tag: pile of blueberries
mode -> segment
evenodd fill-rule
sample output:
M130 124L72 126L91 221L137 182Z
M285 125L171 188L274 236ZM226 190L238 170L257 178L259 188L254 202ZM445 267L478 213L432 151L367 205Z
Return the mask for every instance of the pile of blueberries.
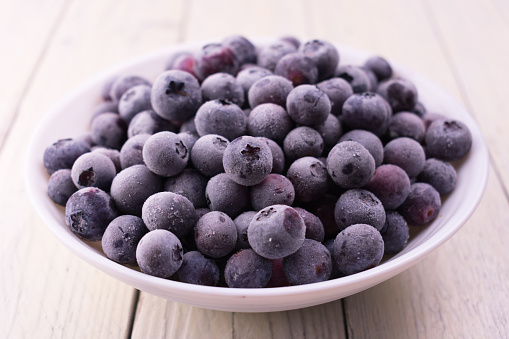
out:
M65 222L76 235L88 241L100 241L105 255L112 260L155 276L200 285L254 288L307 284L353 274L377 266L384 255L400 252L409 240L409 225L426 225L436 218L441 208L441 198L451 192L456 184L456 169L450 162L463 158L471 148L472 136L465 124L436 113L427 112L413 83L394 74L391 65L382 57L371 57L361 65L341 64L338 50L326 40L312 40L301 44L295 37L283 37L266 46L257 47L244 37L235 35L205 46L197 53L183 51L170 56L165 70L153 82L136 75L117 76L103 85L102 103L92 112L90 132L82 137L59 140L45 149L43 161L49 175L48 194L55 203L65 206Z

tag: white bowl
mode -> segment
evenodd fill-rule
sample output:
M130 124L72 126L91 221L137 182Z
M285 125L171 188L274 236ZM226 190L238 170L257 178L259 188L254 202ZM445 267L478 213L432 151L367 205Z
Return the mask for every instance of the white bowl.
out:
M141 75L152 81L162 72L169 55L178 50L197 50L206 42L196 42L177 45L137 58L97 75L68 94L47 113L31 140L26 159L25 174L28 193L37 211L54 234L73 252L102 271L140 290L168 299L200 307L224 311L257 312L291 310L320 304L339 299L364 290L388 279L407 269L442 244L461 228L476 208L484 192L488 175L488 152L478 127L465 109L454 99L430 81L421 75L400 65L391 64L398 74L412 80L416 85L420 99L429 111L442 113L448 117L461 120L469 127L473 137L472 149L458 168L458 186L444 202L438 218L411 238L404 250L372 269L342 278L308 285L260 289L240 289L192 285L151 276L108 260L100 249L100 243L85 242L74 235L64 221L64 209L51 201L47 194L47 184L49 177L42 163L42 156L46 147L61 138L78 137L87 131L92 110L100 101L100 93L103 83L114 75L125 74ZM372 54L338 45L342 64L361 64ZM256 44L261 45L273 42L274 38L252 39Z

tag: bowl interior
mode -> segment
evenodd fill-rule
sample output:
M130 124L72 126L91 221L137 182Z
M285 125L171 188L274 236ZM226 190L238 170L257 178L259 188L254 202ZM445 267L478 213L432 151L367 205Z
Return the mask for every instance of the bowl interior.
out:
M53 203L47 194L47 182L49 177L42 163L42 156L45 148L60 138L77 137L88 132L91 113L94 107L101 102L100 93L103 83L114 75L140 75L152 81L163 71L166 60L174 52L182 50L196 51L207 42L193 42L173 46L129 61L95 76L68 94L46 114L32 137L26 157L25 174L27 190L36 210L53 233L73 252L91 264L118 279L138 289L172 300L206 308L229 311L258 312L287 310L311 306L338 299L366 289L392 277L414 264L425 255L449 239L468 219L480 201L486 185L488 174L488 151L479 129L470 115L456 100L423 76L403 66L391 63L397 74L413 81L418 89L419 99L429 111L441 113L449 117L463 121L470 128L473 138L472 150L456 167L458 171L457 187L443 202L439 216L430 224L413 233L407 246L398 254L384 259L383 263L373 269L338 279L308 285L261 289L233 289L192 285L150 276L128 267L120 265L106 258L100 248L100 242L93 243L84 241L75 236L65 224L63 208ZM371 54L338 44L342 64L361 65ZM264 45L274 40L273 38L251 39L256 45Z

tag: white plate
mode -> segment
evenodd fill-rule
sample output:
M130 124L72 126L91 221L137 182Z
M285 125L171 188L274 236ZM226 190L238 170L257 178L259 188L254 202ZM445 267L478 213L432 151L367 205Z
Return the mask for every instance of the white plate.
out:
M114 75L125 74L139 75L153 81L162 70L169 55L178 50L197 50L206 42L192 42L173 46L160 51L137 58L97 75L68 94L47 113L31 140L26 159L25 174L28 193L37 211L54 234L73 252L94 266L117 279L138 289L171 300L205 308L228 311L255 312L290 310L321 304L348 296L366 289L384 281L407 269L449 239L466 222L477 206L484 192L488 175L488 152L478 127L470 115L459 103L437 86L421 75L400 65L391 64L398 74L412 80L418 89L419 97L429 111L439 112L449 117L463 121L470 128L473 138L473 147L458 169L458 182L454 191L444 202L438 218L411 239L405 249L375 268L349 276L324 282L299 286L259 289L240 289L200 286L153 277L116 263L106 258L98 245L85 242L74 235L65 224L63 208L53 203L47 194L47 184L49 177L42 163L42 156L46 147L61 138L78 137L87 131L92 110L101 100L100 92L104 82ZM341 64L361 64L372 54L339 45ZM252 39L258 46L272 42L274 38Z

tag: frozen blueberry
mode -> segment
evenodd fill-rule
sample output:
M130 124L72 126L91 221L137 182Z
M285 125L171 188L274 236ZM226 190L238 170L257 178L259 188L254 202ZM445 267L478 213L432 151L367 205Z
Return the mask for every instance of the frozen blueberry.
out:
M375 194L375 195L382 203L386 210L391 210L395 209L405 201L410 191L410 180L406 172L398 166L390 164L385 164L376 168L373 176L370 181L364 188L368 190Z
M425 125L426 129L436 120L445 120L447 119L444 115L439 113L427 112L422 117L422 119Z
M338 118L334 114L329 113L326 120L323 123L312 126L320 133L324 142L324 149L328 151L336 144L337 144L342 134L342 126Z
M407 198L398 209L398 211L410 225L424 225L430 222L436 218L441 208L441 200L438 191L430 185L426 183L420 183L418 182L411 185L411 189Z
M293 208L285 205L273 205L260 210L255 216L251 222L248 229L248 240L252 248L255 252L263 257L270 259L282 258L296 252L302 245L304 241L306 228L303 220Z
M391 65L387 61L387 60L382 57L378 56L373 56L368 59L364 64L364 68L365 67L373 72L376 76L378 81L382 81L391 78L393 73Z
M283 151L279 145L274 141L271 139L265 138L261 138L267 143L271 150L273 160L273 164L271 173L275 173L282 174L285 168L285 157Z
M325 234L324 238L327 239L335 238L339 231L334 216L334 212L338 197L335 195L326 194L320 198L306 205L306 209L315 215L319 218L323 225Z
M147 198L142 208L142 218L148 229L152 231L156 229L165 229L170 231L180 238L183 237L192 230L196 221L196 214L195 209L191 201L184 196L171 192L158 192Z
M386 216L386 221L384 226L381 232L382 237L384 241L384 254L394 254L400 252L404 248L408 241L409 237L409 228L407 223L403 217L399 213L395 211L387 211Z
M308 284L328 280L332 271L332 260L329 250L322 244L315 240L309 239L305 239L301 247L294 253L284 258L283 259L283 269L290 285L297 285Z
M353 94L352 86L345 80L341 78L333 78L331 79L325 80L317 84L317 87L327 95L330 101L331 105L331 113L337 116L341 114L343 105L346 100Z
M239 65L248 64L256 64L257 60L257 55L255 46L249 40L242 36L238 35L232 35L228 36L222 40L222 44L230 48L232 51Z
M202 208L208 206L205 197L205 189L208 182L208 178L204 176L194 169L188 168L183 171L178 175L168 178L165 183L164 186L165 191L167 191L179 194L189 199L193 204L195 208Z
M352 65L346 65L338 67L335 73L337 77L341 78L348 82L351 86L354 93L362 93L368 91L370 86L370 81L368 76L365 71L363 71L360 67Z
M124 76L119 77L112 83L110 91L110 96L113 102L118 102L124 93L131 88L137 85L146 85L150 86L151 85L149 81L141 77L132 75Z
M128 138L131 138L136 135L141 134L147 134L151 135L159 132L164 131L176 132L177 130L176 126L168 120L162 118L156 113L152 110L149 110L140 112L134 116L130 122L128 127L127 134Z
M455 188L457 180L457 174L455 169L452 165L448 163L434 158L426 159L423 169L417 177L417 181L427 183L431 185L438 191L441 196L447 195L449 193Z
M213 210L221 211L227 214L232 218L234 218L245 210L249 206L250 200L249 191L247 187L241 185L230 179L226 173L221 173L211 178L207 184L206 191L206 198L209 208Z
M255 136L265 137L273 140L279 144L282 144L286 136L294 127L294 123L284 108L278 105L271 103L257 105L250 113L248 121L248 131L250 135Z
M299 207L294 208L304 221L306 228L305 239L311 239L315 240L319 242L323 242L325 235L323 223L321 221L317 216L310 212L304 209Z
M163 278L169 278L178 271L183 261L183 248L179 239L170 231L160 229L149 232L142 237L137 247L136 254L137 262L142 272L151 275Z
M106 102L112 102L112 98L110 94L112 85L118 78L118 76L114 76L109 78L103 83L103 85L101 89L101 98Z
M169 177L178 174L186 167L189 157L189 151L178 135L172 132L164 131L150 136L145 143L142 150L143 160L149 169L160 176Z
M199 251L203 254L213 258L219 258L225 256L235 249L235 246L237 242L237 229L232 219L225 213L218 211L211 211L200 218L195 225L194 230L195 242Z
M228 287L235 288L261 288L266 287L270 279L272 272L272 266L270 260L262 257L250 249L242 249L230 257L225 267L225 279Z
M241 85L244 91L245 95L245 100L247 103L247 95L252 85L258 80L264 77L270 75L274 75L271 71L265 68L257 66L251 66L242 70L238 73L236 78L237 82Z
M204 103L198 110L195 117L195 125L198 133L201 137L207 134L218 134L225 137L230 141L246 133L247 127L247 118L241 108L233 103L223 100L213 100Z
M351 130L343 135L339 140L339 142L346 141L355 141L359 143L366 148L373 157L375 161L375 166L377 167L381 165L383 160L383 145L380 139L376 135L371 132L364 130Z
M384 150L384 163L397 165L407 172L409 178L414 178L419 174L424 166L425 160L425 154L421 145L416 140L406 137L401 137L392 140L385 145Z
M101 239L106 228L111 221L118 216L118 212L114 202L108 194L99 188L93 187L86 187L75 192L67 201L65 209L65 221L73 233L84 239L92 241L97 241Z
M393 112L407 111L411 111L415 106L417 102L418 98L417 90L415 86L410 80L399 78L395 78L384 81L380 84L378 88L378 93L385 98L392 108Z
M319 132L312 128L307 126L301 126L294 129L288 133L284 140L283 145L284 152L287 158L291 161L293 161L299 158L307 156L317 157L321 156L324 148L324 142Z
M387 102L378 94L370 92L366 92L358 94L354 94L347 99L343 105L341 117L341 122L347 127L351 129L360 129L367 130L379 136L383 134L387 130L392 113L391 109Z
M135 165L140 164L144 164L142 151L145 143L149 138L151 136L148 134L138 134L127 140L122 147L120 151L120 157L121 165L122 169Z
M334 244L335 238L331 238L322 243L326 247L329 252L331 256L332 264L332 268L330 276L329 280L330 279L336 279L340 277L344 276L344 274L340 272L335 263L334 254Z
M148 230L140 217L129 215L121 215L110 222L103 235L101 242L103 251L108 258L118 263L132 265L136 264L136 251L138 244L143 236L148 232Z
M388 131L389 136L392 140L398 137L408 137L414 139L419 142L422 142L424 138L426 128L424 123L422 119L414 113L406 112L399 112L391 117L389 124Z
M278 61L274 70L274 74L281 76L291 81L294 86L297 86L303 84L313 84L317 82L318 78L318 69L314 61L301 53L296 52L294 53L290 53L285 55Z
M105 113L118 113L118 104L117 102L109 101L105 101L96 106L92 112L91 118L90 121L94 121L92 120L99 115Z
M208 134L199 138L195 143L192 149L191 157L191 161L195 169L205 176L210 177L214 176L217 174L224 172L223 161L223 155L226 148L229 144L229 142L226 138L216 134Z
M308 202L321 198L329 189L330 181L326 167L323 162L320 161L314 157L305 157L295 160L290 166L287 173L287 177L293 184L295 191L295 201Z
M282 175L273 173L268 175L263 181L251 187L250 193L251 197L251 205L257 211L269 206L277 204L292 205L295 198L295 190L291 181Z
M279 41L285 42L290 44L292 45L297 49L299 48L301 44L299 40L295 36L291 36L287 35L289 36L284 36L280 38L279 37Z
M227 100L241 107L244 105L245 96L243 88L231 74L225 73L216 73L205 78L201 85L201 89L203 101L218 100Z
M113 179L117 173L115 166L110 158L105 155L95 152L90 152L82 155L75 161L71 170L71 176L74 183L78 188L91 187L97 187L105 191L109 191Z
M196 127L194 117L190 119L183 122L180 126L179 132L181 133L183 132L187 132L199 135L196 129Z
M153 173L144 165L134 165L123 170L116 175L111 184L111 195L117 206L123 213L141 216L143 204L148 197L162 190L163 186L162 178Z
M287 279L283 269L283 258L280 258L276 259L270 259L271 264L272 268L272 272L271 277L267 285L267 287L281 287L288 286L290 285Z
M384 243L380 232L370 225L361 224L357 224L348 227L339 233L334 242L333 251L333 257L336 265L340 272L346 275L351 275L377 266L380 262L384 253Z
M329 174L332 179L339 187L347 189L354 188L360 188L367 184L373 175L375 168L375 162L373 157L364 146L355 141L342 141L333 147L327 158L327 169Z
M91 133L94 144L119 150L127 138L127 126L125 122L118 114L112 113L103 113L95 118L92 122L91 129Z
M165 70L178 70L185 71L193 75L196 79L201 80L201 76L198 74L197 67L197 62L196 58L192 53L186 52L181 52L175 54L171 56L166 65Z
M118 110L120 115L126 123L129 123L134 116L138 113L144 111L152 109L151 102L151 86L147 85L138 85L131 88L124 93L120 99L118 103Z
M219 280L220 275L220 271L214 260L206 258L198 251L189 251L183 255L183 260L182 264L177 272L177 275L180 281L187 283L208 286L216 286Z
M468 153L472 144L472 136L470 130L463 122L456 120L437 120L430 124L426 132L425 139L426 151L428 156L440 159L446 161L452 161L460 159Z
M261 182L271 173L272 167L272 154L270 148L264 140L260 138L249 136L243 136L233 140L225 149L223 157L223 166L228 177L240 185L249 186L255 185Z
M354 224L367 224L372 226L379 230L381 230L384 225L386 217L384 207L379 199L372 193L363 189L351 189L341 195L336 204L335 211L334 213L336 222L340 230L343 230L347 227Z
M114 163L117 173L121 171L122 170L120 160L120 154L119 150L108 148L101 146L94 146L90 149L94 152L100 153L107 156Z
M297 48L292 44L285 41L279 41L261 49L258 55L258 65L269 70L273 72L279 60L284 56L290 53L296 52Z
M197 58L197 70L202 79L204 79L210 75L216 73L223 72L236 75L239 69L239 64L232 49L226 45L218 43L211 43L202 47Z
M77 188L73 182L71 176L71 169L60 169L53 173L50 178L48 182L48 189L47 187L49 197L56 203L62 206L66 205L67 201L72 194L77 191Z
M286 101L286 105L288 114L297 124L309 126L312 125L318 125L325 122L331 110L331 105L328 96L315 85L301 85L294 88L289 94Z
M255 211L246 211L239 215L233 220L237 230L237 242L235 248L238 250L248 248L250 248L250 243L249 245L247 231L250 223L253 218L257 212Z
M180 121L187 120L193 117L200 106L202 102L202 97L198 81L194 76L187 72L178 70L170 70L162 73L158 76L153 85L151 93L151 103L154 111L164 119L172 121Z
M411 112L422 118L427 113L427 109L426 108L422 102L418 101L414 107Z
M374 72L364 66L359 67L365 72L368 77L369 81L369 84L368 91L372 92L376 92L376 91L378 87L378 80Z
M61 139L46 148L43 155L43 163L48 173L51 174L60 169L70 169L77 158L85 153L90 152L90 145L82 140L67 138L69 139Z
M273 103L285 107L286 105L286 100L288 95L293 88L292 82L282 76L276 75L270 75L260 79L253 84L249 90L248 95L249 106L252 108L264 103Z
M303 54L308 57L314 62L317 67L318 71L318 79L323 80L332 77L334 74L339 62L339 54L336 48L330 43L326 41L316 39L308 41L300 46L299 51Z

